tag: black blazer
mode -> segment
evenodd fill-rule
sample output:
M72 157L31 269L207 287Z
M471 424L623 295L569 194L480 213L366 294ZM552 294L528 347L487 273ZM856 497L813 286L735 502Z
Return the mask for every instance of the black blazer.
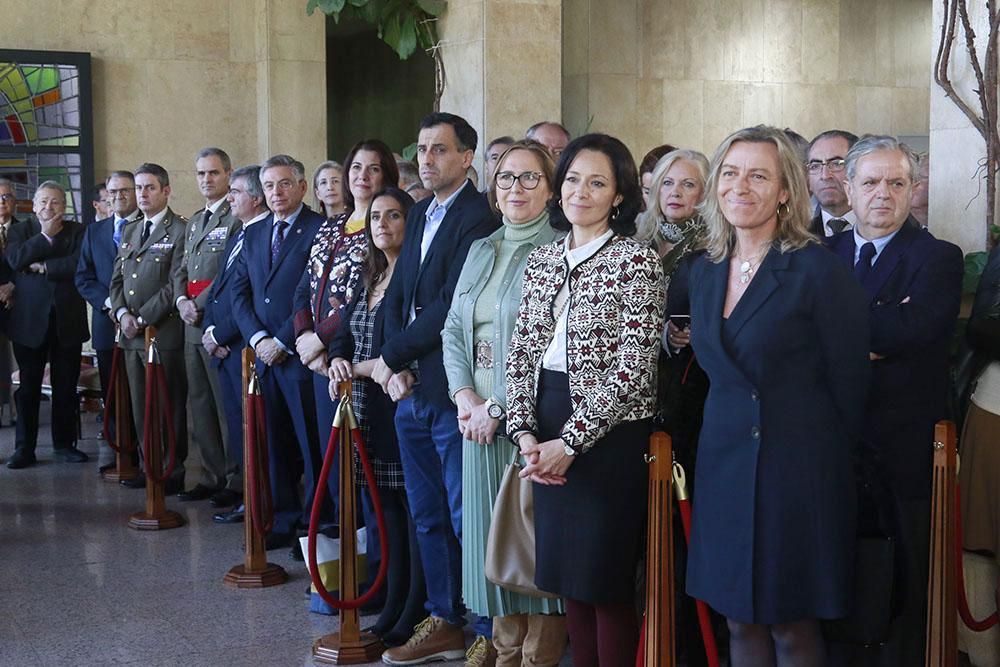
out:
M374 455L385 461L400 461L399 448L394 423L396 405L382 389L379 385L370 379L364 379L367 384L367 422L369 430L369 440L365 444ZM361 291L346 307L344 311L345 322L343 326L338 327L327 349L331 359L338 357L352 361L355 348L354 340L349 324L350 317L365 292ZM380 356L384 340L385 302L379 307L375 318L372 343L372 359ZM362 307L368 307L365 302Z
M885 358L874 361L864 428L866 450L881 460L895 493L903 498L928 498L931 492L933 428L937 421L948 417L949 353L960 304L964 264L961 250L953 244L934 238L929 232L906 222L879 255L863 287L868 295L872 352ZM831 238L830 247L849 268L854 264L855 243L853 230L848 230Z
M73 283L84 232L83 226L72 220L64 220L64 227L51 242L41 234L41 225L33 218L11 225L5 255L14 273L15 303L7 322L7 334L12 341L30 348L39 348L45 343L50 313L55 312L56 335L61 346L81 344L90 338L87 324L86 305ZM27 267L34 262L45 262L46 273L42 274L29 272Z
M226 263L241 232L238 231L230 236L219 264L219 272L213 281L207 297L203 317L203 326L206 331L210 327L215 327L211 333L219 345L231 347L231 353L238 353L245 341L237 324L232 305L232 287L237 268L238 257L227 270ZM217 366L221 365L222 360L212 357L212 363Z
M115 218L113 216L90 224L85 227L78 264L74 278L74 283L81 296L88 301L93 310L91 322L93 346L95 350L112 350L115 343L115 326L107 315L105 303L109 296L109 289L115 261L118 249L113 239Z
M440 407L452 408L443 362L441 334L457 281L472 242L488 235L499 227L499 221L492 213L485 196L467 181L448 210L428 250L425 260L421 264L420 253L426 212L434 198L430 197L414 205L408 214L404 244L382 307L385 312L385 342L380 353L386 364L396 372L417 361L420 384L416 389L426 400ZM416 318L408 325L411 305L416 309Z

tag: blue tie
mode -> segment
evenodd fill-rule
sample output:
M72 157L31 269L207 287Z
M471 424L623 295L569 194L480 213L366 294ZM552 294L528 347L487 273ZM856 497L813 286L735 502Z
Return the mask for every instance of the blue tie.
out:
M236 259L241 251L244 239L245 231L242 227L238 233L235 244L228 258L225 269L228 270Z
M288 221L282 220L275 221L275 231L271 247L271 262L273 266L277 259L285 236L286 231L289 225Z
M122 236L122 230L127 220L123 218L116 218L114 221L114 225L113 240L116 246L120 248Z
M857 279L860 283L864 284L866 279L871 272L872 264L872 260L875 255L875 245L871 242L867 242L860 247L859 258L854 268L854 272Z

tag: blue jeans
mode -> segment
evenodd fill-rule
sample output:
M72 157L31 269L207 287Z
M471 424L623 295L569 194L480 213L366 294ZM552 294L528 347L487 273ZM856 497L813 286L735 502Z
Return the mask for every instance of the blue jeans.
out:
M433 405L417 394L398 403L395 420L408 498L417 533L417 539L427 587L427 611L455 626L464 626L465 608L461 598L462 454L462 439L458 428L456 408L441 408Z

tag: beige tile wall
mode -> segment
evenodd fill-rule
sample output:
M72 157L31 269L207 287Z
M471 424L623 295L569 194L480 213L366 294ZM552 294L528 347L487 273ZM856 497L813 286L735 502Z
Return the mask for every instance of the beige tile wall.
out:
M833 126L854 131L921 135L929 132L929 93L932 50L931 3L921 0L617 0L563 0L563 117L571 132L581 133L592 117L590 129L618 134L638 157L654 145L667 142L710 152L729 132L748 125L766 123L792 128L808 137Z
M324 160L326 143L325 28L323 16L305 16L305 3L292 0L172 0L165 2L121 0L5 0L0 28L0 44L5 48L41 50L88 51L92 54L95 166L98 178L115 169L132 169L145 160L161 163L170 173L173 186L171 207L186 215L203 206L195 186L193 163L196 150L210 143L224 148L238 165L259 161L273 152L290 152L309 166Z

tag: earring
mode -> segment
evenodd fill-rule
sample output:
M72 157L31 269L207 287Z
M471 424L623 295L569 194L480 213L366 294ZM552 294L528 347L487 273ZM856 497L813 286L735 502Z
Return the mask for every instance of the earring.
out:
M611 220L613 221L617 219L621 210L617 206L613 208L613 211L611 216Z
M498 200L496 203L495 201L495 206L499 212L501 210L500 207Z
M786 202L780 202L776 210L776 213L779 219L783 218L787 218L790 212L790 208ZM782 212L782 208L784 208L784 212Z

